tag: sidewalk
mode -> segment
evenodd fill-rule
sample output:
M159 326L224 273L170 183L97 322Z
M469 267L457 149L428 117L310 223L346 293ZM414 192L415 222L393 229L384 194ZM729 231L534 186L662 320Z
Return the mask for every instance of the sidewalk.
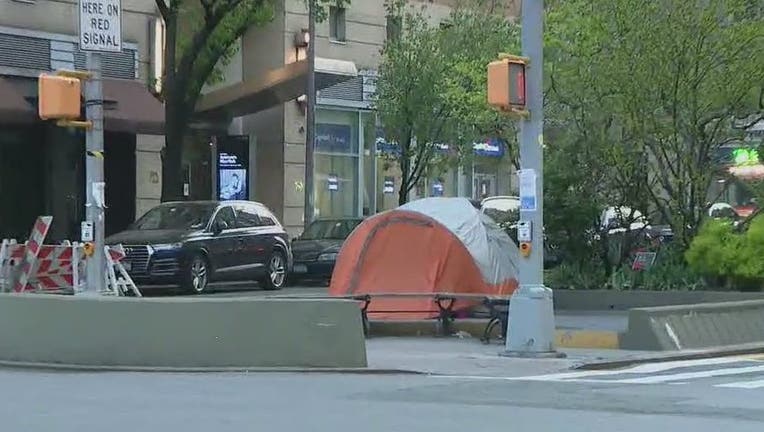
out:
M583 364L607 361L619 361L644 357L653 353L647 352L617 350L611 349L602 350L584 349L559 349L568 356L561 359L532 359L502 357L498 354L504 350L504 346L498 343L484 344L475 338L445 337L441 338L411 337L385 337L367 339L367 356L370 369L404 370L430 374L511 377L561 372Z
M599 349L618 349L620 345L620 335L627 330L628 322L628 311L555 311L555 321L557 330L555 344L562 348ZM437 320L397 321L376 321L372 320L370 334L375 337L423 337L434 336L439 333ZM454 331L460 334L479 339L482 335L488 322L488 319L456 319L453 324Z

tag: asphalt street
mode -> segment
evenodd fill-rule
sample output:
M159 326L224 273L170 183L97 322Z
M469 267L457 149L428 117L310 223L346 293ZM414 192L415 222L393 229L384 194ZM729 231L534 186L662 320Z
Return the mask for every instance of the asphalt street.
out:
M510 377L472 376L292 374L206 374L60 373L8 370L0 370L0 415L3 432L54 431L58 432L121 431L276 431L466 431L611 431L642 432L649 430L716 432L720 430L740 432L764 430L764 358L751 357L642 365L619 371L568 372Z

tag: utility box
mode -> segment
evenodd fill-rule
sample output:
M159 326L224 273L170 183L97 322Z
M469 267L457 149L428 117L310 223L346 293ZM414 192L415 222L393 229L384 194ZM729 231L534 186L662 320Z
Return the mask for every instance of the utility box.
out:
M527 59L515 56L507 56L493 62L488 65L488 84L487 95L489 105L507 111L523 111L526 107L526 89L525 72L527 65Z
M80 118L81 112L81 81L77 78L56 75L40 74L38 82L38 109L39 117L44 120L74 120Z

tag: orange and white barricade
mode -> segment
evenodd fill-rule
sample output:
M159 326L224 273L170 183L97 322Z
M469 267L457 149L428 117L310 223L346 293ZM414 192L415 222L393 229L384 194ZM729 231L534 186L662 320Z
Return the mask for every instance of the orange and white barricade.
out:
M85 262L81 244L66 244L59 245L41 245L38 249L37 255L34 261L26 261L25 257L29 256L29 244L8 244L3 256L5 263L3 270L4 275L2 291L25 292L31 291L42 292L75 291L83 289Z
M0 244L0 292L41 292L45 293L66 292L80 293L86 290L86 259L89 254L85 252L90 245L66 242L60 245L43 245L53 217L44 216L37 219L29 240L24 244L19 244L14 240L3 240ZM103 273L106 280L106 291L98 294L119 296L131 294L140 297L141 293L121 263L126 255L121 245L114 247L105 246L106 266Z

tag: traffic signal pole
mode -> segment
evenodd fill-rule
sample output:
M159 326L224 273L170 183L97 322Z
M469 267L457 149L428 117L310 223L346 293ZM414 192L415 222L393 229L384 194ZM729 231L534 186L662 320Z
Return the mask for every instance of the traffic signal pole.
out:
M521 170L519 174L521 206L520 215L520 226L528 229L524 234L530 237L530 253L523 253L519 258L519 287L512 296L509 309L509 328L504 355L528 357L560 357L554 346L555 329L552 290L544 286L543 275L544 248L543 227L543 67L543 19L544 9L543 0L524 0L522 6L522 31L521 36L523 56L530 60L525 75L527 114L521 119L519 137Z
M84 83L84 91L87 121L91 122L91 127L86 130L86 222L92 224L93 239L95 247L93 256L88 259L86 268L87 280L86 291L82 294L98 295L105 290L105 231L105 191L104 168L104 143L103 102L101 60L101 53L87 52L86 68L92 75Z

